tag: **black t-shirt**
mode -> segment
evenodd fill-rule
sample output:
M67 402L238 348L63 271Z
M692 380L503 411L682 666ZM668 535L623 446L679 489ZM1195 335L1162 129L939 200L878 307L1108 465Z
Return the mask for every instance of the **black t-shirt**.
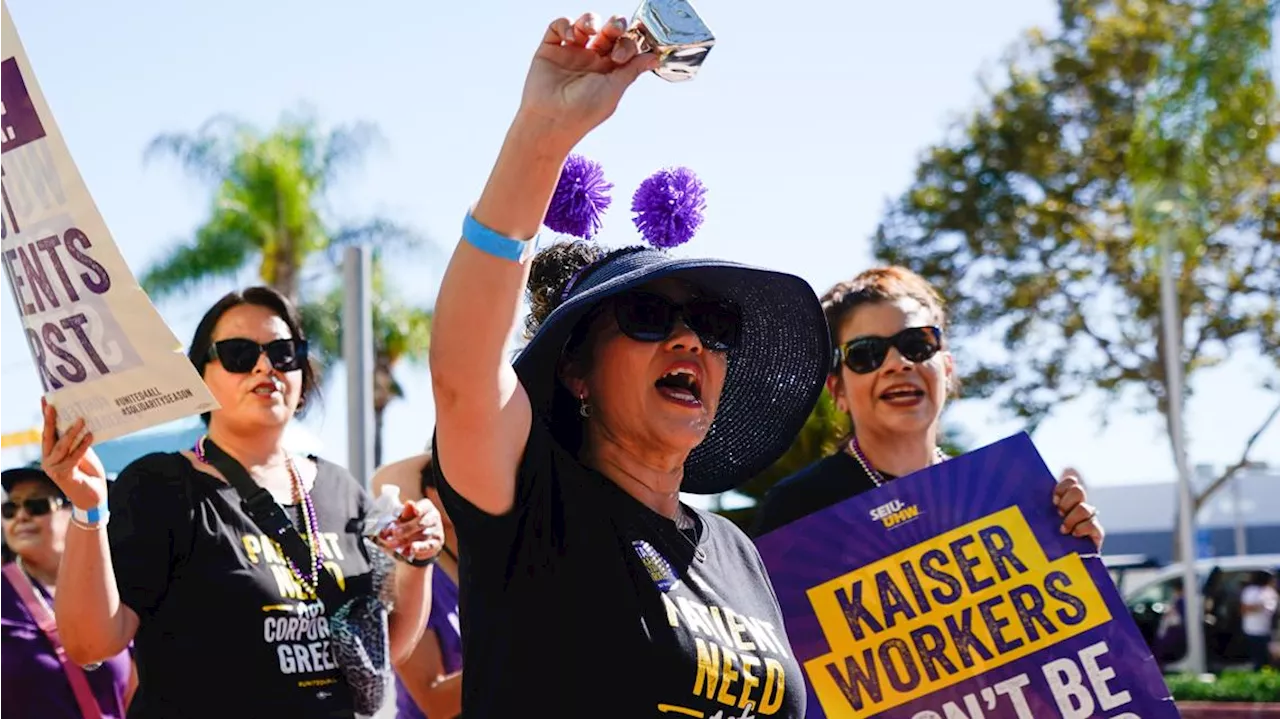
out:
M697 529L683 531L565 452L536 419L518 473L515 506L501 517L483 512L454 492L434 462L443 502L455 525L461 547L460 606L464 656L463 705L467 719L525 716L590 717L773 717L798 719L804 715L805 689L800 669L793 657L773 591L754 544L726 518L695 510Z
M875 488L875 484L857 460L843 450L813 463L779 482L767 492L759 506L752 536L760 536L823 509ZM895 476L882 474L885 480L891 480Z
M196 469L179 453L156 453L130 463L110 489L109 541L121 600L141 618L134 645L140 686L128 712L130 719L195 719L200 718L275 719L298 718L349 719L354 716L350 693L330 650L328 625L317 603L298 585L273 542L268 542L242 509L236 489ZM311 492L327 566L348 596L372 591L369 560L358 530L367 506L366 494L346 470L317 459L318 472ZM284 506L285 513L299 526L298 506Z

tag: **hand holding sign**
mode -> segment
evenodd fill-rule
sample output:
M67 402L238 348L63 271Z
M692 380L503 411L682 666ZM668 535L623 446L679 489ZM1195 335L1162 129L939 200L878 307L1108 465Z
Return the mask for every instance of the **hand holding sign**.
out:
M39 87L6 5L3 9L3 56L0 60L0 136L3 165L0 176L0 258L46 398L57 407L62 433L71 433L71 422L81 418L99 442L176 419L218 408L174 336L137 283L113 241L73 161Z
M107 485L104 467L91 448L94 438L83 418L77 419L63 435L58 437L57 424L57 409L42 400L44 422L42 436L42 469L76 507L87 510L104 504L107 496Z
M1069 470L1056 483L1025 433L895 480L759 537L758 548L773 581L791 644L806 673L810 702L807 716L828 718L943 719L950 717L1004 716L1031 719L1140 716L1149 719L1178 716L1157 666L1095 550L1103 535L1078 474Z
M1075 537L1092 539L1100 551L1105 533L1100 523L1097 519L1098 511L1096 507L1086 503L1086 491L1079 475L1076 470L1068 468L1063 473L1053 492L1054 503L1063 522L1060 531Z

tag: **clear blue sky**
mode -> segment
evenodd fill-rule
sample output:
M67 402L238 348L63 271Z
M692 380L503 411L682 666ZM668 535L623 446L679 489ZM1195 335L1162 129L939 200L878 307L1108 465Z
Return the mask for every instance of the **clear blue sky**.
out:
M9 8L66 140L118 244L136 273L192 230L205 214L208 191L167 163L143 167L141 150L157 132L193 130L212 114L230 113L264 125L305 101L329 124L365 120L378 124L386 141L331 197L342 216L357 218L376 211L412 225L436 240L441 251L396 262L396 278L411 298L431 304L445 254L454 245L463 211L479 192L516 103L531 51L554 14L579 10L630 13L633 5L576 7L539 0L452 3L378 2L363 6L315 0L166 3L9 0ZM710 190L707 223L687 251L767 265L799 274L820 290L869 266L869 239L886 201L906 187L919 153L980 98L978 81L1023 30L1054 26L1056 6L1044 0L1003 0L849 3L821 0L769 4L739 0L696 0L719 41L698 79L678 86L643 77L614 118L579 149L601 161L619 189L602 239L616 246L635 237L624 207L642 177L666 164L685 164L698 171ZM1034 437L1051 468L1074 464L1091 481L1110 483L1170 479L1174 470L1160 419L1113 406L1110 426L1101 427L1101 404L1092 400L1061 407ZM1188 413L1192 462L1234 462L1246 438L1279 398L1258 388L1269 362L1244 355L1197 377ZM38 385L11 300L2 303L3 431L32 427L38 418ZM387 412L386 458L392 461L423 448L434 414L426 369L399 369L409 396ZM345 389L341 379L328 386L324 410L307 419L334 461L345 462ZM1021 429L980 402L954 406L948 417L982 444ZM159 304L175 333L186 342L203 310L233 283L225 283L191 298ZM1256 457L1280 464L1279 424L1260 441Z

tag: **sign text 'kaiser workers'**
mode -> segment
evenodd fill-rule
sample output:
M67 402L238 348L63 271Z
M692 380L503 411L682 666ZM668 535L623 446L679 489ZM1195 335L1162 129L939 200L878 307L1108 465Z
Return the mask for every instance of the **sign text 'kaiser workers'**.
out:
M805 671L809 693L809 717L887 717L911 719L976 719L990 717L1148 719L1179 716L1158 668L1091 542L1062 535L1052 496L1055 481L1027 435L1019 434L845 501L761 537L757 543L775 586L792 646Z
M3 56L0 60L0 188L2 192L0 257L46 397L58 408L60 430L82 416L98 442L217 407L174 336L138 284L115 245L71 157L39 87L6 5L3 9Z

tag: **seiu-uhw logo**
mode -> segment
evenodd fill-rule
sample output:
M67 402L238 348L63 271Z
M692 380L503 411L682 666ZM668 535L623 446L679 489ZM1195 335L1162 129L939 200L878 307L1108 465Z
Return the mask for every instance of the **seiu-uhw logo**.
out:
M870 519L881 522L884 527L892 528L913 520L920 516L919 506L912 504L908 505L901 500L893 500L870 510Z

